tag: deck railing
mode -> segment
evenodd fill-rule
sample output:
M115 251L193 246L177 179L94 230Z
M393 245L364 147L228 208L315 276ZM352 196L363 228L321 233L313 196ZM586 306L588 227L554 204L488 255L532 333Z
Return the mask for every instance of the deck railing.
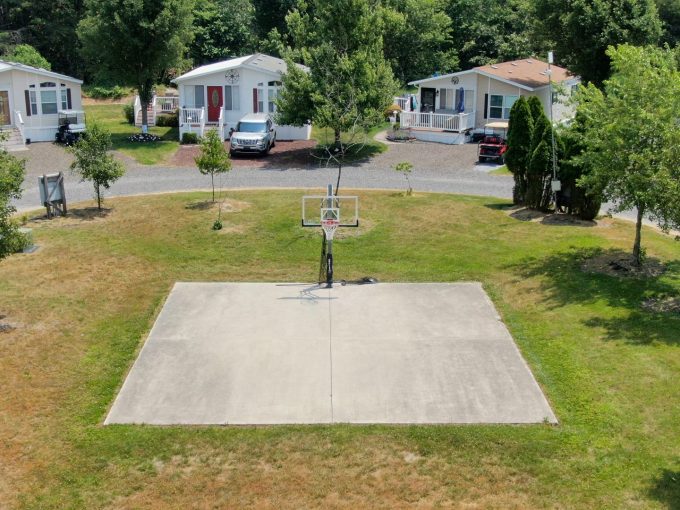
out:
M394 104L396 104L400 107L403 112L410 112L411 110L411 104L410 97L394 97Z
M205 108L180 108L179 120L180 128L180 134L186 132L193 132L202 137L204 135L205 127Z
M154 109L156 113L172 113L176 111L179 106L179 97L175 96L154 96Z
M453 114L422 113L416 112L402 112L400 115L400 121L401 127L408 128L414 128L460 132L472 128L472 123L475 115L469 113Z

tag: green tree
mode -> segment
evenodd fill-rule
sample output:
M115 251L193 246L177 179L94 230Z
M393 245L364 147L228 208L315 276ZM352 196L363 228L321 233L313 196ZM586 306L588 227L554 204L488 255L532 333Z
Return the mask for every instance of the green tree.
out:
M304 4L287 16L289 30L296 47L300 48L309 72L303 71L289 60L288 71L283 77L283 89L278 100L278 123L301 126L311 120L319 127L333 129L336 146L341 145L340 133L358 127L367 128L380 122L384 111L392 102L396 85L389 65L383 57L382 24L380 14L369 0L312 0L313 16Z
M228 172L231 168L231 162L229 154L216 130L209 130L200 142L200 155L194 159L201 174L205 175L210 174L212 187L212 201L215 202L215 189L214 178L215 174Z
M181 64L183 55L192 37L192 0L86 0L87 14L78 26L78 35L82 44L82 52L92 70L99 79L135 87L138 92L142 106L142 129L145 133L148 129L147 108L152 99L154 85L162 79L169 69Z
M403 84L415 79L430 75L434 72L451 72L458 68L457 52L453 49L451 20L444 11L445 0L387 0L382 8L384 27L383 35L384 43L384 56L390 63L394 74Z
M25 162L14 157L1 147L0 150L0 259L12 253L19 251L24 248L26 241L25 237L19 232L18 227L12 218L13 213L17 211L11 202L14 199L19 199L22 193L21 186L24 180L25 168Z
M412 189L409 177L410 173L412 172L413 166L410 162L400 162L395 165L394 170L398 172L403 174L407 182L407 186L406 195L411 197L412 193Z
M255 9L255 21L256 33L261 40L267 38L272 30L276 30L277 34L282 34L286 32L287 28L285 19L288 13L294 9L298 5L298 0L253 0L253 4Z
M552 141L550 124L539 122L534 126L534 135L532 141L533 148L527 169L527 179L526 204L529 208L541 210L546 210L550 202L550 178L552 174Z
M579 75L586 82L591 82L598 86L608 77L610 70L610 62L606 52L608 46L626 43L636 45L657 44L662 32L662 26L653 0L534 0L535 35L546 46L553 47L558 62Z
M540 100L537 96L530 96L527 101L531 114L534 123L538 122L541 118L545 119L546 117L544 109L542 104Z
M31 66L48 70L51 70L51 65L36 49L29 45L25 44L21 44L14 47L6 57L6 59L12 62L22 63Z
M475 66L502 61L513 60L530 56L536 52L530 39L531 15L531 0L448 0L445 11L452 21L453 33L452 47L457 49L461 69L468 69Z
M197 0L193 9L194 23L194 38L189 48L189 55L195 65L201 65L222 59L249 54L255 50L256 42L254 8L251 0Z
M508 148L505 157L505 162L509 171L513 174L514 181L513 194L513 202L520 205L525 201L527 186L527 168L532 152L531 143L534 123L529 104L523 95L513 104L510 112L508 130Z
M661 19L663 26L662 42L667 44L672 47L680 44L680 2L677 0L657 0L657 5L660 19Z
M579 182L588 189L602 189L604 198L615 203L614 212L637 208L636 234L633 249L634 264L641 265L641 227L643 218L647 216L655 220L663 230L680 227L680 125L677 120L680 109L680 73L675 55L672 51L649 47L643 48L624 45L617 48L610 48L607 53L612 63L612 77L604 83L604 93L592 86L582 89L579 105L579 112L585 120L585 149L581 160L592 168L591 173L582 177Z
M125 169L123 164L107 152L111 149L111 138L108 132L95 124L88 128L86 135L80 138L69 150L75 158L70 168L80 176L83 181L88 180L93 182L98 207L101 211L102 197L102 188L109 189L111 184L124 175Z

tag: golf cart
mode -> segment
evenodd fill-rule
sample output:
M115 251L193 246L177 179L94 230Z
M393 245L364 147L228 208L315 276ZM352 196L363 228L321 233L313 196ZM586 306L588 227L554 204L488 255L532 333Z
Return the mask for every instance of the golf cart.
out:
M85 132L86 128L85 117L85 112L78 110L62 110L58 112L58 130L55 136L55 142L67 145L71 145L77 141Z
M488 160L497 161L500 165L504 163L505 154L507 150L506 132L508 126L508 122L494 122L486 125L483 139L478 144L478 160L480 163ZM499 130L502 134L496 134Z

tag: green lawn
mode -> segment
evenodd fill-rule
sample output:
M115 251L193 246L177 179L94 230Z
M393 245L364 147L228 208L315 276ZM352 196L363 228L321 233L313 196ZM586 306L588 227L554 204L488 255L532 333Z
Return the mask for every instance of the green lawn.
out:
M640 304L650 296L677 295L680 290L680 245L671 239L645 228L643 240L648 256L666 262L669 271L654 279L623 279L581 271L583 260L598 253L631 249L633 225L608 218L595 227L562 226L515 220L507 215L508 202L489 198L419 194L409 198L389 192L359 192L363 224L353 236L335 240L336 277L349 279L369 275L391 282L482 281L560 420L560 425L369 426L190 427L102 426L102 422L174 281L312 281L318 273L320 233L299 227L300 191L229 191L229 212L222 213L223 231L210 230L218 212L205 206L206 193L162 195L107 200L103 216L75 203L70 217L30 223L40 249L32 255L14 255L0 262L0 312L16 329L0 337L0 508L295 508L326 507L586 508L679 508L680 481L680 315L648 312Z
M500 167L490 172L488 172L492 175L498 175L511 176L512 174L508 169L506 165L504 165Z
M374 140L374 136L379 132L389 128L391 124L384 122L375 126L367 131L350 134L346 133L341 133L341 139L343 143L352 144L350 149L346 158L347 162L353 162L369 158L386 151L388 147L387 145L378 141ZM324 156L324 147L334 144L334 134L332 130L328 128L319 128L313 125L311 137L319 143L316 149L320 156Z
M112 136L113 148L133 157L138 162L145 165L160 164L167 160L179 147L177 128L161 127L150 127L148 132L163 137L162 141L149 143L137 143L128 141L127 137L140 132L140 128L134 126L127 123L123 115L123 106L119 104L106 104L104 105L89 105L85 107L88 124L96 123L108 130Z

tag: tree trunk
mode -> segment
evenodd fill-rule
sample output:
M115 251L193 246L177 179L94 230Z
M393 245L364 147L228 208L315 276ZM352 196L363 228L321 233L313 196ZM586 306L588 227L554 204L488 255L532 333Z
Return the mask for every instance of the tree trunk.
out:
M638 267L642 266L641 245L641 229L644 212L644 205L638 205L637 209L638 209L636 225L636 232L633 250L633 264Z
M214 177L214 173L211 173L212 194L212 201L214 204L215 200L215 196Z
M148 131L148 110L147 110L149 103L149 102L142 101L140 97L141 106L142 110L141 109L142 117L142 133L147 133Z
M98 210L101 211L101 197L100 186L97 184L95 184L95 189L98 207Z
M339 129L335 129L334 132L334 136L335 146L339 148L341 144L341 133Z

